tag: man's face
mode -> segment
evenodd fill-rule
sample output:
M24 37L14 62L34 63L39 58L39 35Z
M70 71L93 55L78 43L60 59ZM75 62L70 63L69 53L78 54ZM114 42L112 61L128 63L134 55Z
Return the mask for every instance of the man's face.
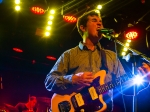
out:
M88 19L85 29L87 33L87 36L90 38L94 38L92 39L96 38L94 39L100 39L101 37L101 36L98 31L103 28L102 22L101 18L95 15L91 16L88 16Z

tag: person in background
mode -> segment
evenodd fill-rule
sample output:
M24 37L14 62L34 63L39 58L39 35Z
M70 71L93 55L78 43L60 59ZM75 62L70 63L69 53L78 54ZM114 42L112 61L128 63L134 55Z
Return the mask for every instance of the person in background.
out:
M18 109L18 112L36 112L37 108L36 105L37 107L37 98L35 96L31 96L30 98L29 96L29 101L26 103L22 103L20 102L14 107Z

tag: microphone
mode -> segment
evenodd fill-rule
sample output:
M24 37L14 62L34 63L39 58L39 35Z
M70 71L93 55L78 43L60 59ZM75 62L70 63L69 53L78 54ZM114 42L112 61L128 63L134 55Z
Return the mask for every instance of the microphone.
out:
M116 38L120 35L118 33L117 35L113 29L103 28L104 29L100 29L99 32L100 33L101 33L103 37L108 39L111 40L112 38Z
M113 29L103 28L104 29L100 29L99 32L103 34L109 35L110 34L114 34L115 33Z

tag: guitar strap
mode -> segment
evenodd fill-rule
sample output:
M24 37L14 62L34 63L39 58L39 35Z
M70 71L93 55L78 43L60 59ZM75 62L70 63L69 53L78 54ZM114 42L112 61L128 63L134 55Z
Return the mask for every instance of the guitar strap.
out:
M106 53L105 53L104 49L101 48L100 51L101 59L101 63L102 65L100 69L102 70L102 69L106 71L106 73L108 73L108 69L106 57Z

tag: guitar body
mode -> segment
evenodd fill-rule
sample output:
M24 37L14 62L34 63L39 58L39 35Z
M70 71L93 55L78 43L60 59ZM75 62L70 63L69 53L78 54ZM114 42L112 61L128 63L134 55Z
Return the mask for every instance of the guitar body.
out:
M91 103L95 105L98 104L94 101L98 100L101 104L102 105L100 109L98 110L94 110L94 112L102 112L107 109L107 105L106 104L103 100L103 95L101 94L98 95L95 90L94 87L95 86L90 86L90 87L81 89L80 93L76 93L76 91L72 92L74 93L64 95L60 95L55 93L54 94L51 100L51 106L52 112L80 112L83 108L85 105L89 107L88 105L92 104ZM94 81L92 82L97 81L98 85L103 85L104 83L104 82L106 75L106 71L104 70L102 70L98 72L94 75ZM87 95L88 91L90 93ZM95 79L97 79L99 80L95 80ZM87 96L88 96L89 97L84 97Z

